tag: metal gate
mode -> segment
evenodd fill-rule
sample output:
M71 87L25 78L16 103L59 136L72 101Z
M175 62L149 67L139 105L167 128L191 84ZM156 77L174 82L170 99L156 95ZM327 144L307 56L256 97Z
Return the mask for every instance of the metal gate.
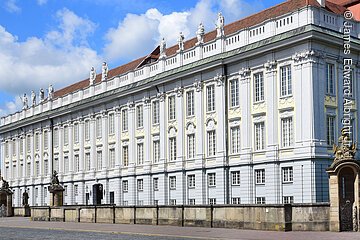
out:
M351 168L347 167L347 168L342 169L339 175L339 195L340 199L339 203L340 225L340 231L353 231L353 215L354 193L354 183L355 179L354 172Z

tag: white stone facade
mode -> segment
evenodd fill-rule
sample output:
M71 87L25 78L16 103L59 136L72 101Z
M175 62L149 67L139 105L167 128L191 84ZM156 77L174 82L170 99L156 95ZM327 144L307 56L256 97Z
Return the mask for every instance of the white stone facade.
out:
M0 127L2 176L8 181L14 192L14 206L20 206L22 193L27 187L30 196L29 205L48 205L50 195L47 191L52 170L59 171L59 180L66 188L64 203L68 205L93 203L93 184L100 183L104 187L102 203L122 205L181 204L282 203L291 202L304 203L328 201L328 178L325 170L330 164L332 157L332 141L336 141L341 128L343 59L341 25L343 18L316 7L306 7L232 35L220 37L211 42L196 45L192 48L160 59L156 62L73 93L48 101L1 119ZM360 61L360 23L353 22L352 42L353 76L354 105L352 110L354 129L354 139L359 143L359 127ZM327 93L330 70L335 90L333 94ZM335 19L334 24L326 21L328 15Z

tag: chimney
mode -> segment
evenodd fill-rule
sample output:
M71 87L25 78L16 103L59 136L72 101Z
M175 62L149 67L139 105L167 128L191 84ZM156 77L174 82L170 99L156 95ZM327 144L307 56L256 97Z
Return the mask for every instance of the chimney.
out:
M325 4L326 0L317 0L317 2L322 6L320 7L325 7Z

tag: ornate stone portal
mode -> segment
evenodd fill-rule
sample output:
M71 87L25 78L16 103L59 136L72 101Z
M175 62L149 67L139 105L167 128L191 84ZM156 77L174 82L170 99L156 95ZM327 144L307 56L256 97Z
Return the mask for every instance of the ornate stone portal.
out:
M56 170L55 172L54 170L51 181L51 185L48 188L49 191L51 195L50 200L50 206L62 206L63 204L63 193L65 189L60 185Z
M351 144L349 135L343 128L341 137L339 139L339 145L334 145L333 149L335 156L334 162L331 165L327 170L329 177L330 211L330 231L359 231L359 183L360 163L355 160L356 144Z
M5 181L1 176L1 180L0 197L0 216L2 217L6 217L13 216L12 197L13 192L11 190L7 181Z

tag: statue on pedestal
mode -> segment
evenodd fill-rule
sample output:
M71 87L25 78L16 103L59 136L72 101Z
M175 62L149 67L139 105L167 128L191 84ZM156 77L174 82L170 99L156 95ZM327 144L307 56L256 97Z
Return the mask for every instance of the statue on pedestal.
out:
M50 205L55 206L62 206L63 204L63 191L65 190L60 184L58 177L57 172L54 170L52 175L50 185L48 188L48 189L52 196L51 198Z
M45 96L44 90L42 87L39 92L39 101L41 104L44 100Z
M205 30L204 26L201 22L198 27L198 29L196 33L197 38L197 42L196 45L198 45L204 43L204 40Z
M23 97L20 97L21 100L23 104L23 108L22 109L24 110L28 108L28 99L26 93L24 93Z
M32 106L33 108L36 104L36 95L34 91L35 90L32 90L31 95Z
M220 37L224 36L224 26L225 24L224 17L220 11L218 14L218 16L216 26L217 33L217 37Z
M102 67L102 81L106 80L108 76L108 66L106 62L103 62Z
M166 43L165 38L162 38L161 42L160 43L160 58L165 57L166 55Z
M48 90L48 99L51 99L49 100L53 99L54 91L54 89L52 85L50 83Z
M22 205L24 206L28 206L28 202L29 196L27 190L26 192L26 188L22 196Z
M89 81L90 81L90 85L94 85L95 83L96 76L96 72L94 67L91 67Z
M177 39L179 50L177 51L183 51L184 49L184 36L182 32L180 32L179 34L178 41Z

